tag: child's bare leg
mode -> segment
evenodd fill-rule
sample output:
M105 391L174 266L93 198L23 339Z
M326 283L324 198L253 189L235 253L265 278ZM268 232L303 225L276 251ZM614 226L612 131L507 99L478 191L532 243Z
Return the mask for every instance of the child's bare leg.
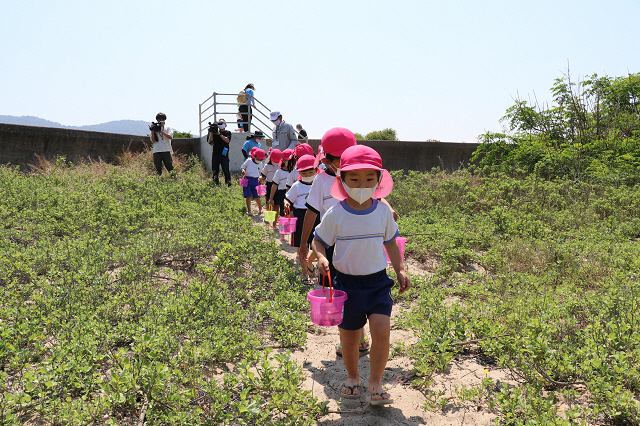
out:
M369 316L369 327L372 339L371 348L369 356L370 362L370 368L369 391L371 394L378 393L382 393L382 395L373 396L372 399L380 400L381 399L390 399L390 395L384 392L381 382L384 371L388 360L390 345L390 316L379 314L373 314Z
M363 348L367 346L366 343L365 339L366 335L365 331L365 327L364 327L359 330L360 332L359 343L358 347L360 350L361 346ZM340 346L344 345L343 344L342 339L342 334L340 334ZM337 349L336 348L337 352L341 352L341 349Z
M247 213L250 217L252 215L251 204L251 197L245 197L246 205L247 209Z
M255 200L257 204L259 209L258 214L261 214L262 212L261 198L257 197L259 198L254 198L254 200Z
M359 376L358 365L359 357L358 346L360 333L359 330L344 330L339 328L341 338L343 342L343 358L348 376L345 385L350 386L359 385ZM343 387L342 393L356 395L360 393L360 388L354 388L353 391Z

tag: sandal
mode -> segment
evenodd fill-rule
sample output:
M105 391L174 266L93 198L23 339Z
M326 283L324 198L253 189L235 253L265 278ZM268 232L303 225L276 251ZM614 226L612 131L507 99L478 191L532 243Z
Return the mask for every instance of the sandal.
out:
M308 277L303 277L302 280L303 284L310 286L314 284L314 280L312 278Z
M336 354L338 357L342 357L342 345L340 344L336 344Z
M384 392L370 393L370 404L375 406L392 404L394 402L390 395L386 392L382 391ZM389 397L387 398L383 398L383 395L389 395ZM374 398L379 396L379 399Z
M317 277L316 273L316 269L315 267L311 268L307 267L308 274L310 278L315 278Z
M352 399L359 399L360 395L360 385L357 385L349 386L345 383L342 388L343 391L345 388L350 390L350 391L349 395L341 391L341 395L343 398ZM358 394L354 394L355 389L358 389L359 393Z

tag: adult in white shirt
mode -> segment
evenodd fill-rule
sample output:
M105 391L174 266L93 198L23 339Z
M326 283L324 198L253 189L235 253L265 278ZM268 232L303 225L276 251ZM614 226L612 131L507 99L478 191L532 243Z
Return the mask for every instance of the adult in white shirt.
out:
M162 165L164 165L168 173L171 173L174 168L173 166L172 157L173 152L171 144L173 137L173 131L170 127L166 126L165 127L166 115L161 112L156 115L156 119L159 125L155 127L149 126L151 133L150 137L153 144L153 160L156 171L158 175L162 175Z
M270 119L275 126L272 135L272 147L277 148L283 151L286 149L294 150L298 141L296 132L293 126L283 120L282 115L279 111L272 111L270 114Z

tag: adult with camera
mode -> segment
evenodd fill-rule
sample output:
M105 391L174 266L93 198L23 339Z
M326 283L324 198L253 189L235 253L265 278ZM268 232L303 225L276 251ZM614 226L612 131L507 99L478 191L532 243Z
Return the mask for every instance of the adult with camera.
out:
M226 129L226 121L223 119L219 119L217 123L213 124L209 123L208 143L212 146L212 163L213 181L215 185L219 185L219 168L221 167L225 178L225 182L229 187L231 184L231 179L229 165L229 144L231 137L231 132Z
M244 132L248 132L250 125L250 119L252 111L252 106L255 106L254 93L255 88L253 84L250 83L245 86L244 93L245 101L238 106L239 110L242 120L242 124Z
M151 134L150 138L153 144L153 160L156 171L158 175L162 175L162 165L164 165L168 173L171 173L174 168L173 166L172 157L173 152L171 144L173 137L173 129L166 125L165 127L166 115L161 112L156 115L157 122L153 122L149 127Z
M286 149L294 150L298 141L296 133L292 125L283 121L280 111L272 111L270 114L270 119L274 125L272 147L283 151Z

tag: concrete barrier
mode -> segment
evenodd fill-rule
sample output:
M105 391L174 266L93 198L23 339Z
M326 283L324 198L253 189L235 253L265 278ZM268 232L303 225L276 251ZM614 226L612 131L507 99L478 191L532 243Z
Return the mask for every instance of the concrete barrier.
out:
M90 158L111 163L122 151L140 152L152 146L149 137L88 131L5 124L0 124L0 164L8 163L24 166L37 161L36 154L51 158L62 156L74 162ZM452 171L468 165L472 155L479 145L468 143L390 141L357 141L377 150L382 157L384 167L390 170L404 170L429 171L435 167L441 167L446 170ZM174 139L172 145L176 153L197 155L202 158L207 169L211 171L211 148L204 135L202 138ZM243 132L233 132L230 144L230 169L238 172L244 159L240 150L248 134ZM317 153L320 139L312 139L308 141ZM267 150L271 145L271 140L262 143Z
M41 155L47 158L54 158L60 156L65 156L67 160L74 162L88 159L101 160L108 162L114 161L117 155L124 151L137 152L143 151L151 146L150 137L66 129L16 125L0 123L0 164L8 163L23 166L37 162L36 155ZM172 145L175 152L185 154L195 153L194 148L199 138L191 139L174 139Z

